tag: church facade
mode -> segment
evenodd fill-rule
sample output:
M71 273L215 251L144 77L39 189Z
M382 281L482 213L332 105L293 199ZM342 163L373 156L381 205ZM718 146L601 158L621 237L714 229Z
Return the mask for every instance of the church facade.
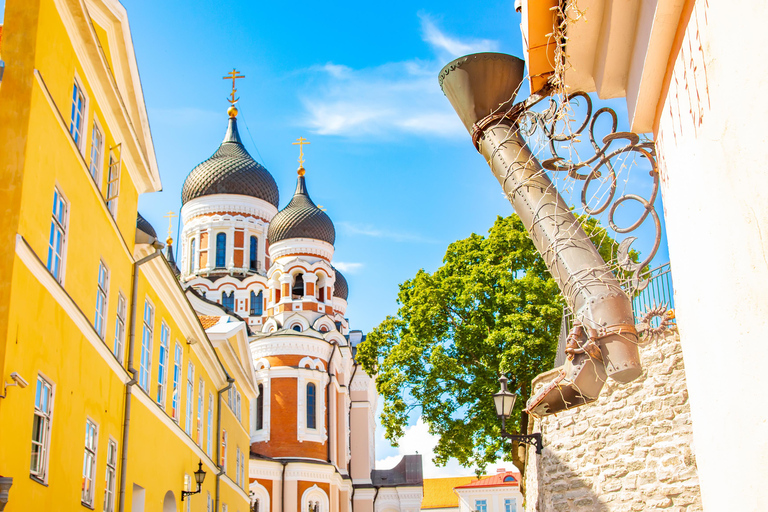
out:
M333 266L335 229L330 217L311 200L303 163L302 145L295 192L286 206L278 212L279 192L272 175L249 155L239 136L236 106L229 108L225 138L213 155L193 169L183 184L178 276L198 314L215 328L240 320L248 326L250 354L257 397L250 405L251 447L248 476L252 510L260 512L416 512L422 500L421 456L406 456L394 470L375 470L374 432L377 393L373 379L354 361L355 345L364 339L361 331L351 330L345 314L349 292L346 278Z

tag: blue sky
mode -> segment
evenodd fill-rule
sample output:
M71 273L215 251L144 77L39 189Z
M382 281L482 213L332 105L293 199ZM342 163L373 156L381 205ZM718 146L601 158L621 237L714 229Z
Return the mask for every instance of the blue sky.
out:
M335 264L345 273L351 289L348 312L351 327L368 332L388 314L395 314L398 285L421 269L436 270L449 243L474 233L485 233L498 215L510 215L513 210L438 86L437 75L442 66L457 56L479 51L498 51L522 57L519 15L514 12L513 1L290 2L178 0L122 0L128 14L164 190L141 197L140 210L163 235L167 228L166 211L179 211L181 183L193 167L214 153L226 130L229 84L221 78L235 66L246 78L238 81L240 133L249 152L271 172L280 187L281 207L288 202L295 186L298 149L291 143L301 135L311 142L305 149L308 188L315 203L325 206L337 229ZM422 424L415 424L400 451L388 448L378 432L377 455L380 459L422 446L427 476L435 476L427 461L431 438ZM626 115L621 100L614 103L620 115ZM656 261L668 261L664 247Z

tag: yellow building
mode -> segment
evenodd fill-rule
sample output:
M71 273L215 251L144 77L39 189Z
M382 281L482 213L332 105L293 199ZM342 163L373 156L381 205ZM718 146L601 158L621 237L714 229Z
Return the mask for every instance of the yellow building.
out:
M125 10L117 0L7 0L0 53L5 68L0 81L0 210L0 234L4 250L0 252L0 493L0 510L209 511L245 512L249 507L247 470L250 436L248 403L256 397L246 324L231 316L212 325L194 311L164 255L154 230L137 213L138 194L161 190L161 186ZM206 475L198 494L182 497L182 490L196 491L195 472L199 467Z

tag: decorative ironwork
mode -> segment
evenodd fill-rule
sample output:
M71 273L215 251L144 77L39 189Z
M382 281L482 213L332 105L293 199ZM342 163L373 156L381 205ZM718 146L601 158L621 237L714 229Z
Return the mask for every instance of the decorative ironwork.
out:
M650 279L642 272L654 258L661 244L661 223L655 204L659 189L659 176L654 142L630 132L618 131L618 117L615 110L604 106L593 113L592 99L586 93L577 92L568 96L564 102L550 97L549 107L540 112L527 109L520 113L518 124L522 133L530 139L539 129L546 139L550 157L540 163L548 171L566 173L572 180L583 181L580 197L583 210L587 215L596 216L608 210L608 223L616 233L625 234L636 231L650 215L653 221L655 236L653 247L641 262L635 263L630 256L630 247L638 237L628 235L619 245L617 263L626 276L625 289L630 297L647 286ZM653 181L649 198L634 193L618 192L617 159L638 156L647 160L650 167L649 174ZM627 202L637 202L642 208L642 214L629 226L620 227L615 219L618 207ZM586 132L594 154L586 159L574 159L559 152L563 146L573 149L574 145L581 142L581 136ZM591 206L590 186L596 183L607 183L608 189L604 197L599 198L598 204ZM596 134L600 120L608 118L610 129L600 140ZM583 119L575 114L574 106L586 106ZM571 120L570 127L578 125L577 129L568 129L566 120ZM617 147L614 143L622 143Z
M516 440L520 443L527 444L534 447L537 454L541 454L543 447L542 433L538 432L530 434L510 434L506 432L503 419L502 421L502 428L500 433L502 437L512 440Z

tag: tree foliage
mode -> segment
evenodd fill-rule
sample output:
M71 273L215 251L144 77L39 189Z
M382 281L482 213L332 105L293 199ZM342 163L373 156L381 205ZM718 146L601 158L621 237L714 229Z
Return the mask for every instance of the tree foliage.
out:
M564 302L557 287L518 216L514 214L505 218L499 216L486 237L475 234L449 245L441 267L432 273L421 270L412 278L400 285L397 316L389 316L358 346L357 359L369 374L375 375L378 392L384 399L382 418L386 438L395 445L407 426L410 412L418 407L432 434L440 436L435 451L435 463L444 464L453 456L465 467L475 466L480 470L496 460L503 444L500 434L500 424L494 409L492 394L498 391L499 374L508 375L510 390L518 393L518 400L506 429L511 432L519 431L521 413L531 392L531 381L537 374L552 369ZM615 255L617 245L595 221L583 220L585 229L599 247L607 262Z

